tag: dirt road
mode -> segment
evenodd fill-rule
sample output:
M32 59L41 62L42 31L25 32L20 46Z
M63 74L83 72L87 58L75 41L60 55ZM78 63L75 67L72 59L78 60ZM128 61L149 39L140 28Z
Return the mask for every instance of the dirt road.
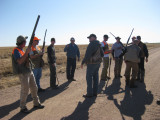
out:
M11 87L0 91L0 119L5 120L11 119L12 120L18 120L22 119L27 120L89 120L134 120L160 120L160 106L156 105L156 101L160 96L160 53L159 55L160 48L157 48L150 50L150 54L149 61L146 65L146 71L145 84L139 83L137 81L138 88L134 89L125 88L125 81L124 77L121 79L113 79L113 68L114 64L112 60L111 76L112 78L108 83L100 81L99 86L99 93L97 98L85 99L81 96L86 93L86 85L85 74L86 68L82 69L77 69L76 72L75 77L77 80L76 82L68 83L65 77L65 73L61 74L58 74L59 79L60 83L60 89L56 90L48 90L49 82L49 76L47 76L41 80L42 87L47 89L45 93L40 93L39 96L41 101L45 106L45 108L41 110L33 110L32 107L33 106L31 96L28 97L28 101L27 106L32 112L27 115L19 113L19 102L20 86ZM122 75L124 74L125 64L123 63ZM102 66L100 69L100 74L101 72Z

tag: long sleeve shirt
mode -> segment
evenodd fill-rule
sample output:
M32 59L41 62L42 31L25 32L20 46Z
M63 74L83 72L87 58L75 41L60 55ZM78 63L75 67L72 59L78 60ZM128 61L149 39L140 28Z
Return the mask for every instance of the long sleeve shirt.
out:
M64 49L64 52L68 52L66 54L68 58L76 58L76 55L79 59L80 58L80 54L78 46L75 44L71 44L71 43L67 45L66 45Z
M82 66L84 63L89 63L87 62L91 60L90 59L98 49L100 46L101 50L100 48L101 57L105 56L104 55L104 53L101 47L101 43L99 41L95 40L96 41L91 41L88 46L86 51L85 56L82 62Z
M148 50L146 44L145 44L141 42L140 42L138 46L140 47L142 52L141 57L143 58L144 57L148 58L149 55Z
M57 63L56 62L55 50L54 46L50 45L51 46L48 46L47 50L48 58L48 62L51 64Z

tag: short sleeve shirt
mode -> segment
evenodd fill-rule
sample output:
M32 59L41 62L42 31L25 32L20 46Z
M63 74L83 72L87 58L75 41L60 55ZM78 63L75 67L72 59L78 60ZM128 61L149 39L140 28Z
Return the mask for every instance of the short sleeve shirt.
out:
M16 48L14 51L14 56L15 60L16 60L22 57L22 56ZM23 51L22 48L21 50Z

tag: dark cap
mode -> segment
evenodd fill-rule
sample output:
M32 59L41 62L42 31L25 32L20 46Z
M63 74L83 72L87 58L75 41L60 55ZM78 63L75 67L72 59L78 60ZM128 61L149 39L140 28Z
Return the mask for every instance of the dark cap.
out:
M73 37L69 40L75 40Z
M109 38L109 36L107 35L102 36L105 38Z
M137 39L140 40L141 40L141 36L137 36Z
M122 39L119 37L114 38L117 40L118 40Z
M97 38L95 34L89 34L91 35L86 38L91 38L92 37Z

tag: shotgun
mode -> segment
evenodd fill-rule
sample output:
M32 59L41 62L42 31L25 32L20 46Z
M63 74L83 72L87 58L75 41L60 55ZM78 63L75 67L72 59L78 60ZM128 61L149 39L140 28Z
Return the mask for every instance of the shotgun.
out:
M38 15L34 28L32 33L28 47L30 50L31 48L35 34L36 29L40 18L40 15ZM34 65L31 60L30 57L30 55L28 55L28 59L26 61L26 66L29 66L29 63L31 65L31 69L33 69Z
M44 52L45 46L45 41L47 30L47 28L45 32L44 39L42 49L43 53Z
M29 48L31 48L35 34L36 29L40 18L40 15L38 15L34 28L32 33L28 47Z
M127 52L127 46L131 37L134 30L134 28L133 28L129 37L126 44L124 51L120 54L119 58L123 57L126 52Z

